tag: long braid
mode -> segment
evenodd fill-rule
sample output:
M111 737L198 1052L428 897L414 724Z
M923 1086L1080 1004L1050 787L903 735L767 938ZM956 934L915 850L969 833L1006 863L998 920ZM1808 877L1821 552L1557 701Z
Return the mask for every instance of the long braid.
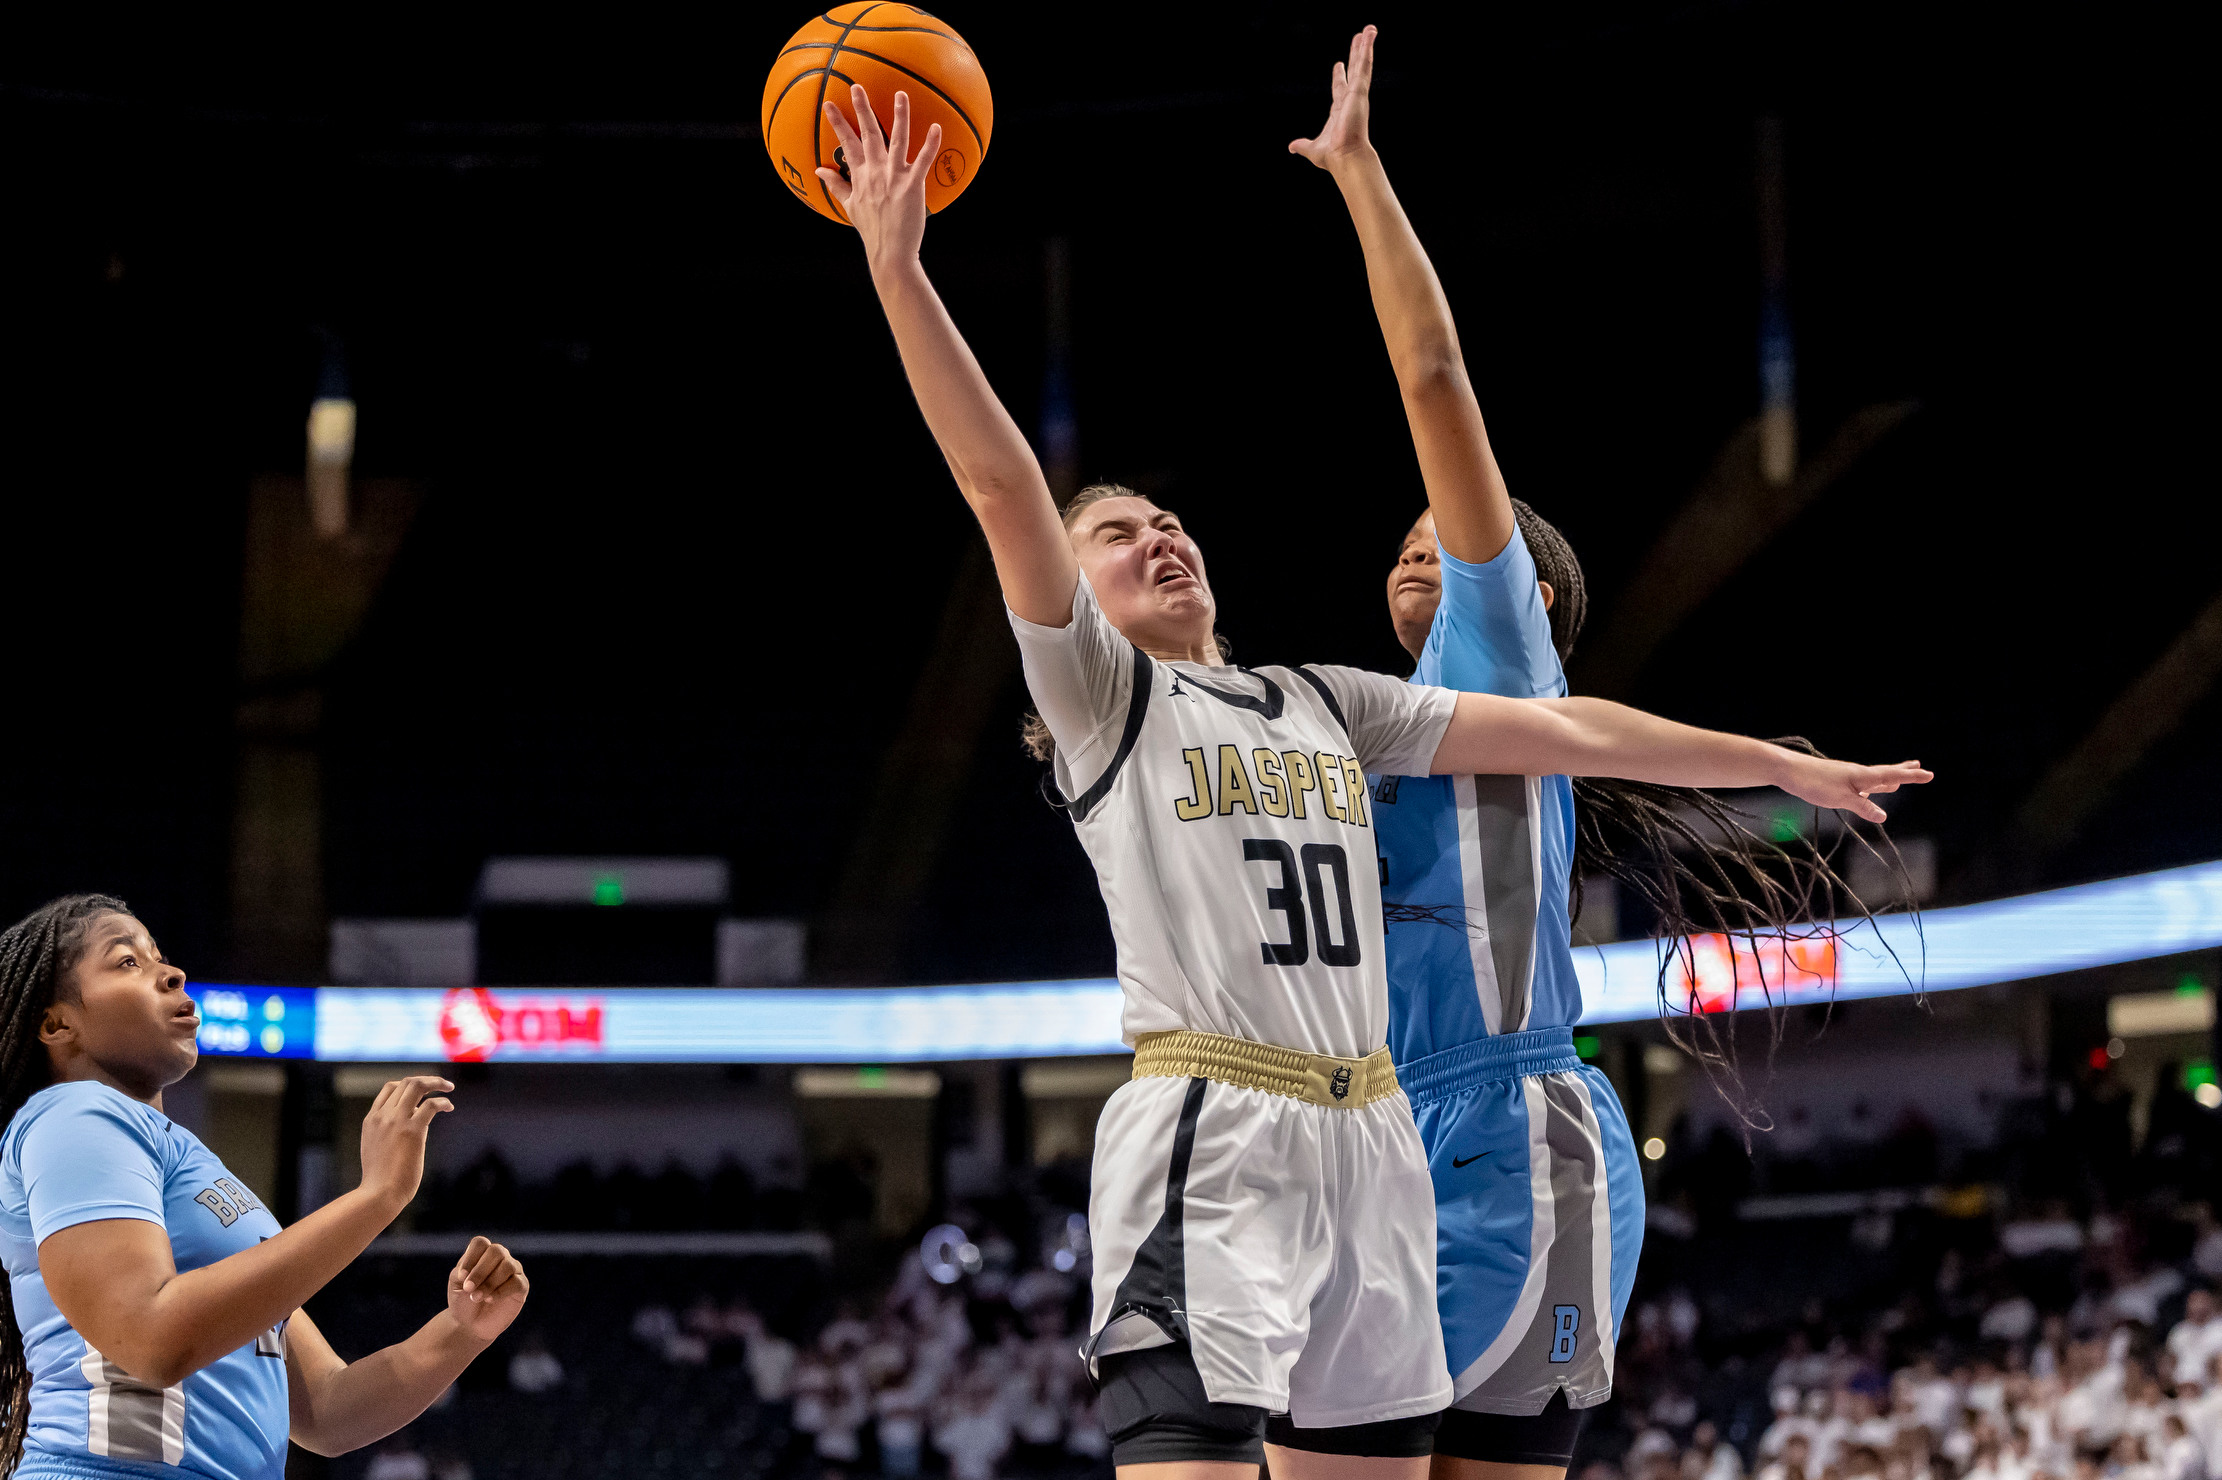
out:
M1676 943L1662 962L1658 985L1661 1019L1671 1042L1695 1058L1748 1131L1772 1124L1738 1066L1735 1013L1707 1013L1696 1000L1670 1001L1668 979L1676 963L1694 978L1692 936L1726 936L1733 957L1747 952L1758 971L1768 1019L1765 1069L1770 1070L1786 1024L1780 982L1768 981L1761 936L1832 936L1839 900L1868 923L1874 914L1834 867L1834 847L1820 844L1818 823L1789 841L1777 841L1752 830L1751 817L1706 791L1605 778L1578 778L1572 783L1577 805L1572 914L1579 915L1584 880L1609 876L1644 901L1654 915L1654 934ZM1524 502L1514 499L1515 518L1542 581L1552 586L1551 634L1562 664L1569 658L1586 618L1587 594L1582 568L1565 536ZM1847 820L1846 835L1904 878L1895 846L1880 827L1871 840ZM1802 737L1787 737L1771 742L1818 756L1818 750Z
M83 951L88 925L98 915L130 913L124 902L106 895L84 894L57 898L0 933L0 1132L30 1097L48 1084L51 1070L40 1035L44 1017ZM12 1473L21 1456L28 1421L30 1376L12 1299L12 1282L0 1277L0 1475Z

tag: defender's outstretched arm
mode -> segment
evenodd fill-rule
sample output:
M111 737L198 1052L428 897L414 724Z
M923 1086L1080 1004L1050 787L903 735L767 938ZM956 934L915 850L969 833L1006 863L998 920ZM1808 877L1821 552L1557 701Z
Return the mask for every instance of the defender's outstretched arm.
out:
M1317 138L1294 140L1289 149L1331 173L1344 195L1364 251L1372 297L1402 395L1442 549L1460 560L1483 564L1505 549L1515 527L1513 511L1468 375L1450 309L1429 259L1395 195L1369 137L1370 91L1376 30L1370 25L1353 39L1349 60L1334 67L1330 116Z
M891 129L884 137L864 88L851 86L857 126L832 101L825 104L826 118L840 140L850 176L822 167L817 172L860 234L877 291L919 408L987 538L1006 602L1019 617L1038 625L1062 628L1070 622L1078 568L1041 467L1029 444L994 392L927 276L918 256L926 221L925 184L940 147L940 125L931 126L914 158L910 151L910 111L907 93L896 93Z
M1886 820L1870 795L1928 781L1933 777L1914 760L1887 766L1868 766L1816 757L1751 738L1696 728L1605 700L1584 697L1523 699L1463 692L1430 767L1434 774L1482 774L1604 776L1676 786L1723 788L1777 786L1814 805L1848 810L1872 823Z

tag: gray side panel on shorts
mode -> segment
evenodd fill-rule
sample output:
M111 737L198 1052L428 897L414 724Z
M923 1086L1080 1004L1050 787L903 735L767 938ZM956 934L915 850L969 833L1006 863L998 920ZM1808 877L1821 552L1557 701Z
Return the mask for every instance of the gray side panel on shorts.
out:
M1546 1256L1542 1296L1525 1333L1497 1371L1454 1406L1483 1412L1538 1414L1556 1389L1564 1389L1571 1407L1591 1406L1609 1394L1612 1378L1601 1341L1611 1312L1598 1310L1596 1200L1602 1177L1599 1130L1583 1094L1571 1075L1549 1074L1534 1078L1545 1105L1544 1148L1548 1155L1554 1233Z
M1529 777L1476 775L1473 780L1478 817L1482 887L1491 950L1501 1002L1500 1031L1510 1033L1525 1028L1531 986L1537 921L1535 786Z

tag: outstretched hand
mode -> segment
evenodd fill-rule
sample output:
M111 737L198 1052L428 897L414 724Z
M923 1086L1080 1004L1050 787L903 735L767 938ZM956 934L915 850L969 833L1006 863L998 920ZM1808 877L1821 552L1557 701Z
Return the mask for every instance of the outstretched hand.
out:
M1288 149L1324 169L1332 170L1343 160L1367 156L1372 151L1368 131L1374 44L1378 29L1370 24L1353 38L1347 63L1336 62L1331 76L1331 103L1328 118L1316 137L1291 141Z
M851 102L856 118L855 127L833 100L823 104L827 120L840 143L840 159L846 171L821 166L815 173L862 236L869 261L875 265L917 255L927 218L925 185L941 145L941 125L931 124L914 158L910 151L911 111L907 92L895 93L891 128L884 136L864 87L851 84Z
M1934 777L1915 760L1886 766L1870 766L1798 755L1783 788L1812 805L1850 811L1866 821L1880 823L1887 819L1884 810L1870 799L1875 793L1895 792L1902 785L1924 784Z

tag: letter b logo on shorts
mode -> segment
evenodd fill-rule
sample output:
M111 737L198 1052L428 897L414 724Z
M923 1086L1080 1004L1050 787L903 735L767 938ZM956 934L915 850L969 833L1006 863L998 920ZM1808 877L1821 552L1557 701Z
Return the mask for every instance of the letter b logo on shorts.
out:
M1560 1305L1553 1308L1554 1324L1554 1335L1549 1357L1551 1363L1567 1363L1574 1357L1581 1310L1577 1305Z

